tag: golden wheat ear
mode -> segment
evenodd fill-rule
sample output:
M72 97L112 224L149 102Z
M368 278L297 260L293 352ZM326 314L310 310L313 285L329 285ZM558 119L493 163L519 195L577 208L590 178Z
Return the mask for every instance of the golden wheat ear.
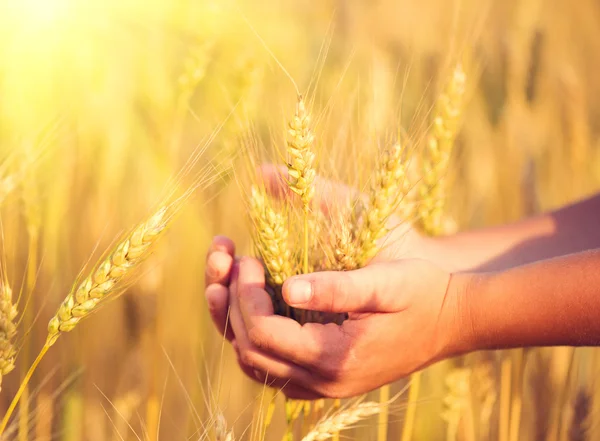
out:
M451 78L437 101L433 121L433 126L427 138L426 149L423 162L422 173L422 178L419 188L421 200L418 207L419 217L423 230L430 235L438 235L444 233L444 202L446 195L446 176L452 151L462 115L465 97L467 76L460 62L455 67Z
M295 114L290 122L288 132L289 137L287 151L289 156L288 169L290 189L300 196L304 207L308 207L315 193L314 182L316 175L314 164L316 155L313 151L314 135L310 127L310 116L306 110L304 99L299 95Z
M281 287L288 278L296 274L295 265L289 242L289 232L285 216L274 209L269 198L260 187L252 186L249 204L249 213L252 224L252 230L253 244L266 269L267 283L273 290L272 294L274 306L277 313L289 315L289 308L284 301L281 294Z
M146 221L138 225L80 284L76 289L67 295L54 317L52 317L48 325L47 345L52 346L61 334L73 330L80 321L95 311L99 305L121 289L119 283L129 275L149 254L152 246L167 227L169 219L167 215L168 207L162 207Z
M365 265L378 253L378 241L384 237L388 232L386 225L391 215L397 210L399 205L408 192L408 183L406 177L406 167L403 148L400 143L395 143L381 154L375 173L372 179L367 209L362 211L363 220L359 235L359 250L358 262L361 267Z

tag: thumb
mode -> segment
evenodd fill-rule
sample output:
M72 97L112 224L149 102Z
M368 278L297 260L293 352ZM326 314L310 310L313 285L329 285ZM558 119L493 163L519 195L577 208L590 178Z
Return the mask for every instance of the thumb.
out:
M345 272L320 272L292 277L286 281L283 287L283 295L285 300L290 306L304 309L338 313L349 312L394 312L401 309L401 301L399 293L403 272L402 265L388 262L373 264L361 269Z

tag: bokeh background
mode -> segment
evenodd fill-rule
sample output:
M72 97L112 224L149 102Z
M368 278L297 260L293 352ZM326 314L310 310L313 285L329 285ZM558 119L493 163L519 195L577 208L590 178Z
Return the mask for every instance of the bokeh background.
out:
M160 439L203 439L202 422L214 421L215 407L220 408L240 439L247 438L263 389L247 380L238 369L232 352L213 329L202 297L205 251L214 234L227 234L236 240L239 252L251 251L236 172L248 132L270 145L279 142L296 100L295 90L283 67L310 99L317 123L315 132L322 141L320 167L351 185L362 185L361 160L399 130L416 140L425 133L432 106L454 64L462 60L467 68L468 100L450 166L451 189L446 205L457 230L507 222L581 198L600 189L600 4L593 0L505 0L300 1L2 0L0 4L0 198L3 266L15 293L22 292L18 368L3 379L0 409L6 408L24 371L45 340L47 322L87 262L93 262L117 235L151 213L191 156L204 149L200 162L181 182L213 164L216 178L191 198L131 288L58 342L33 378L26 409L16 420L10 439L105 440L149 438L148 416L160 408ZM510 439L590 440L600 436L599 352L591 349L557 348L471 355L464 360L444 362L425 371L416 417L415 440L445 438L449 368L459 363L490 379L495 393L487 430L478 425L477 439L497 439L509 429L500 409L502 398L520 409L520 428ZM390 415L388 439L400 439L404 415L402 395ZM267 439L282 437L285 419L279 404ZM343 436L376 439L376 421L372 421ZM501 377L508 375L509 390L501 390ZM458 438L470 440L468 430L458 432Z

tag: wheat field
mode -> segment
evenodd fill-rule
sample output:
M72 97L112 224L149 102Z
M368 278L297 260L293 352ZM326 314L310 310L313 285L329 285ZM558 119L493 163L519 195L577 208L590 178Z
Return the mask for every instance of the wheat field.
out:
M396 440L584 441L600 437L600 351L590 348L546 348L477 353L435 364L416 376L354 400L324 401L309 408L284 402L283 395L248 380L237 366L235 353L213 327L204 298L205 254L214 235L224 234L236 241L238 253L263 257L273 286L280 286L287 273L321 269L351 269L363 266L377 251L375 244L393 211L432 236L503 223L554 208L600 190L600 43L600 4L594 1L486 0L323 1L133 0L0 0L0 415L7 415L2 440L184 440L359 439ZM338 228L316 232L307 210L315 174L384 197L368 199L372 207L387 204L377 218L336 211ZM296 220L284 239L302 237L293 256L281 252L263 225L277 231L278 215L270 213L254 172L257 163L283 163L286 153L294 157L289 170L298 207L277 207ZM319 264L311 260L312 237L333 238ZM397 199L398 189L376 187L391 176L406 176L405 200ZM299 415L308 410L289 431L290 412Z

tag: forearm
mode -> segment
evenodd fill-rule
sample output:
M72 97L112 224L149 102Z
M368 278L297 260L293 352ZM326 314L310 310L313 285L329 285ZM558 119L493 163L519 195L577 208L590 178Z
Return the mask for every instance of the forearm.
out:
M432 260L450 271L497 271L541 260L600 247L600 231L597 220L600 216L600 194L588 199L563 208L557 211L541 215L511 224L460 233L453 236L430 240L428 244L428 253Z
M474 281L466 291L463 312L463 321L467 324L465 340L470 346L467 350L474 350L537 346L567 345L572 346L591 346L600 344L600 260L600 250L594 250L538 262L500 272L475 276Z

